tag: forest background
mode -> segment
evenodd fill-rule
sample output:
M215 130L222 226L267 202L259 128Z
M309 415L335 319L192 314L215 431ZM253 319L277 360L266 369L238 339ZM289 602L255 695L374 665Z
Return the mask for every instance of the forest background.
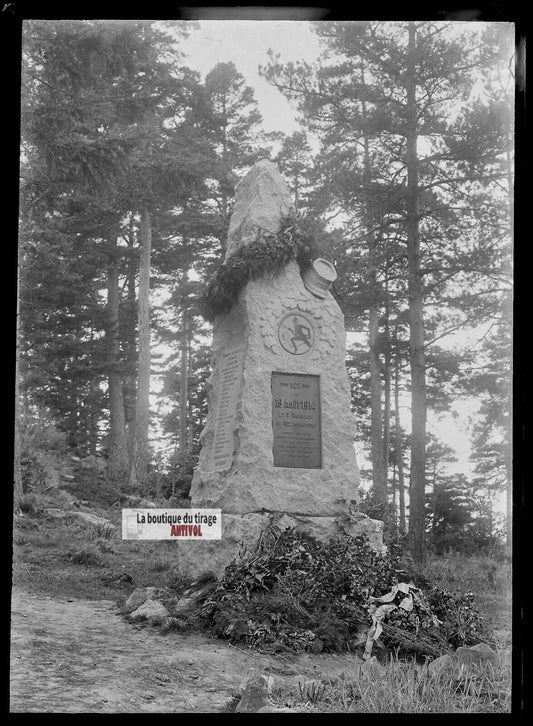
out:
M407 22L326 22L305 24L317 49L307 59L288 60L265 51L258 77L296 110L295 130L264 129L254 87L230 59L200 72L189 65L186 50L205 48L205 22L25 21L23 45L15 495L16 504L31 487L44 448L105 460L105 476L123 489L185 503L206 414L205 385L209 372L209 323L202 315L202 293L222 259L235 183L256 160L269 157L279 165L297 204L299 227L311 235L340 274L332 291L343 311L350 344L347 354L364 490L362 510L386 521L388 540L407 541L416 559L423 559L426 549L494 552L510 541L512 490L511 432L514 39L512 25L505 23ZM426 424L443 416L453 426L455 410L457 426L469 431L467 463ZM228 39L222 24L209 23L209 33ZM506 513L499 512L503 493Z

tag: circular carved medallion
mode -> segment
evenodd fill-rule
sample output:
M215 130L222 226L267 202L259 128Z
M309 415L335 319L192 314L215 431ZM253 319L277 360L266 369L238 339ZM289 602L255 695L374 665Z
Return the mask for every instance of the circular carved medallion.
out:
M280 322L278 328L278 338L281 345L286 351L294 355L301 355L306 353L313 347L315 340L315 333L311 319L300 312L293 311L285 315Z

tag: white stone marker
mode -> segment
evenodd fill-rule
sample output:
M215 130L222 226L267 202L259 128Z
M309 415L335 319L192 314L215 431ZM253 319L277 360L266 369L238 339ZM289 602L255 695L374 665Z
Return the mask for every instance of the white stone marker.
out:
M350 405L350 386L345 364L346 346L343 314L327 288L336 273L326 260L318 262L304 283L297 261L290 261L277 276L268 275L247 284L231 312L217 316L213 333L213 371L208 383L208 417L201 438L202 448L190 491L192 507L222 509L222 540L216 543L179 542L180 569L194 576L207 569L219 574L243 543L252 547L273 513L281 516L280 525L294 525L323 541L339 532L336 517L350 518L358 501L359 474L353 444L355 424ZM258 227L277 234L284 218L295 211L287 188L274 163L264 160L256 163L236 187L236 201L229 229L226 259L257 238ZM382 549L382 523L359 514L351 516L350 533L366 532L376 549Z

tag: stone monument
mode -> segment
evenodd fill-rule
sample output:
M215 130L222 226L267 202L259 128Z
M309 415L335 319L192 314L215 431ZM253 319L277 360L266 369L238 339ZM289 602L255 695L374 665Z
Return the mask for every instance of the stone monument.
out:
M208 417L201 438L202 448L190 491L192 507L222 509L222 540L210 542L179 541L179 570L193 577L208 569L219 575L242 545L252 548L273 515L279 526L294 526L323 541L339 533L339 517L350 534L366 533L375 549L382 549L382 523L357 512L359 475L353 443L354 421L350 406L350 387L345 362L346 350L343 314L328 289L337 274L328 260L318 259L302 274L297 262L291 259L277 275L266 274L248 282L231 310L216 317L213 333L213 371L208 383ZM236 187L236 200L229 228L225 262L242 247L256 241L258 228L277 234L284 219L294 213L290 194L275 164L264 159L253 166Z

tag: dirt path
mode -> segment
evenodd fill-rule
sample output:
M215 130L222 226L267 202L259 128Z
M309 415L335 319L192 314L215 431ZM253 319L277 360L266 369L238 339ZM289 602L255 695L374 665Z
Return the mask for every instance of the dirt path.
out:
M212 640L200 634L159 633L158 629L142 628L126 623L117 612L116 604L111 601L73 600L36 596L14 591L12 601L11 646L11 711L65 713L220 712L230 699L245 675L252 669L286 675L307 673L316 677L319 672L333 674L349 669L350 659L333 656L273 656L243 651L219 640Z

